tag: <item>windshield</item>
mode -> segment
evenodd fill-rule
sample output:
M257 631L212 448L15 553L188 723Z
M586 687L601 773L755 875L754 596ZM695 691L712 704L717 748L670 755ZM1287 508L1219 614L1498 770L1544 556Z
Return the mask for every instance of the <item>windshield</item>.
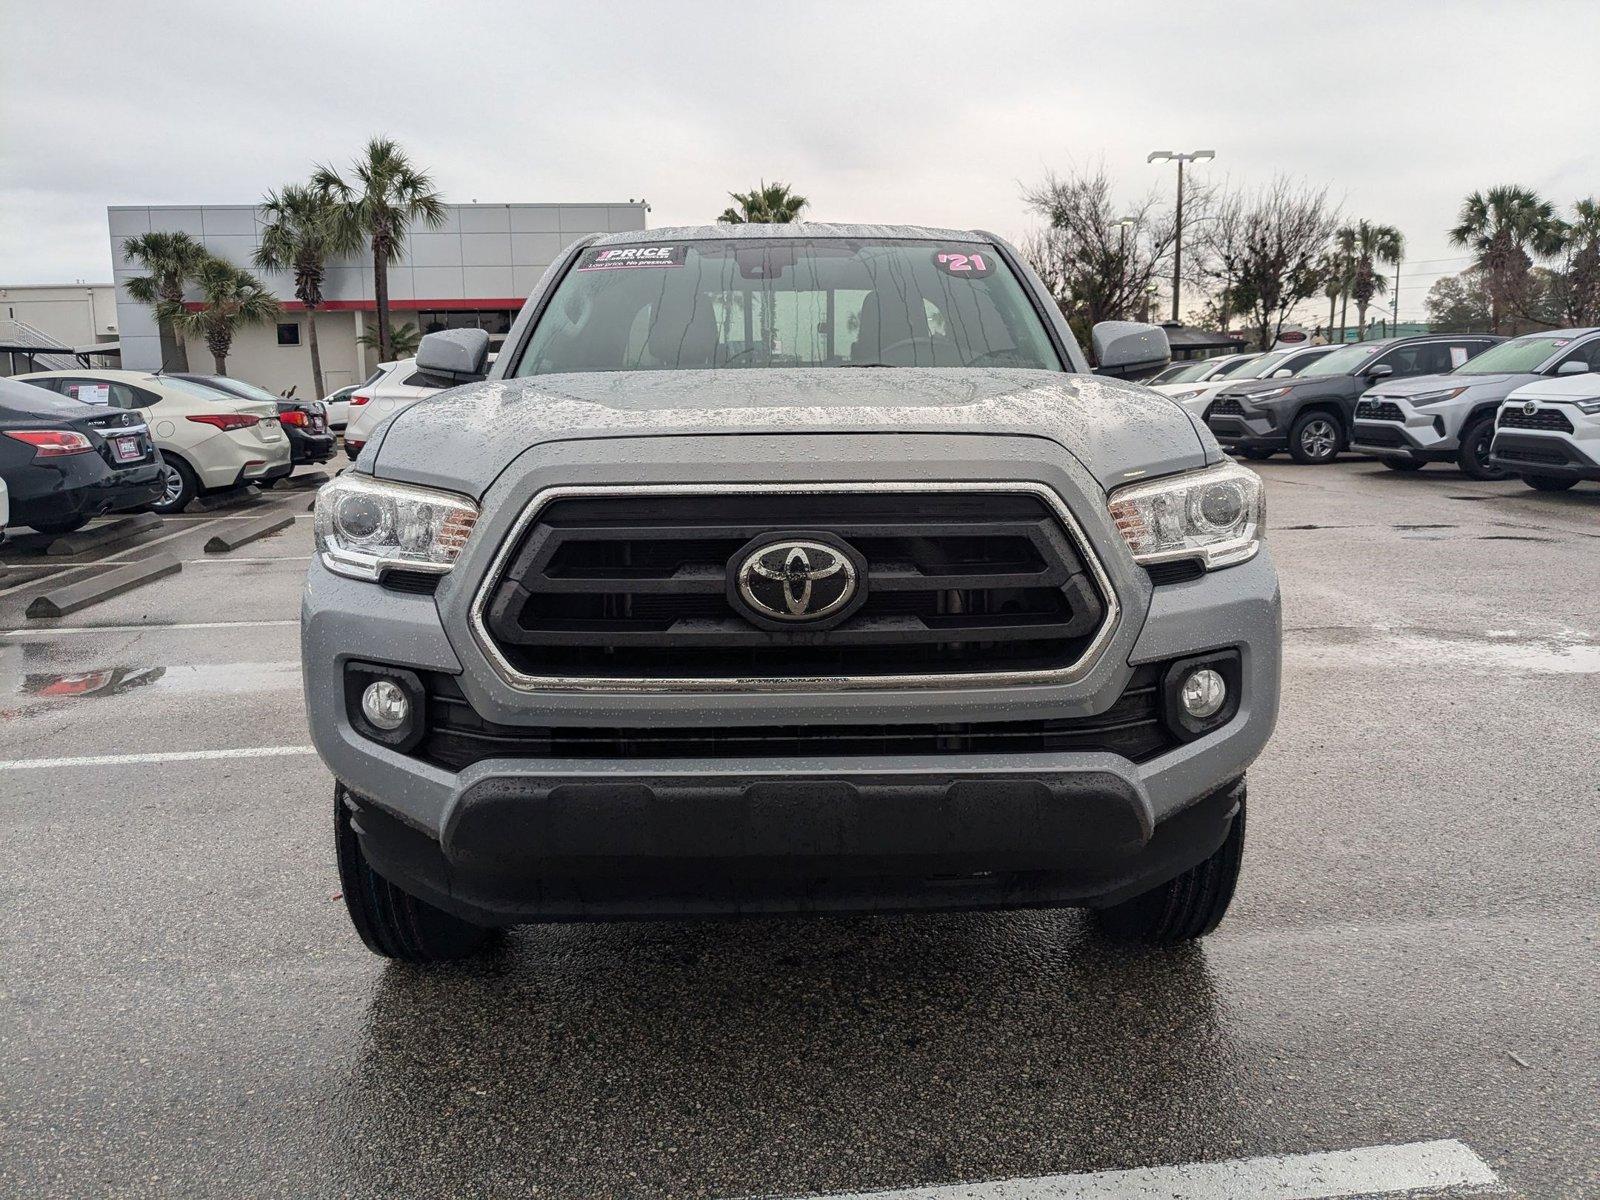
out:
M271 392L257 385L229 377L225 383L221 382L206 384L220 391L232 394L236 396L276 403L282 400L282 396Z
M559 284L511 374L517 377L562 372L809 367L1014 367L1058 371L1062 368L1042 322L1019 282L992 246L979 243L838 239L762 239L686 240L588 248Z
M1335 350L1304 368L1300 373L1303 378L1350 374L1366 364L1373 356L1386 347L1381 344L1354 344Z
M1275 370L1289 355L1291 351L1276 351L1264 354L1247 363L1233 375L1237 379L1252 379L1261 378Z
M1210 367L1209 360L1199 360L1187 364L1176 370L1169 369L1170 373L1158 381L1164 383L1181 383L1193 381Z
M1552 355L1576 339L1568 337L1531 336L1519 338L1493 346L1481 354L1458 367L1451 373L1458 375L1479 375L1501 373L1532 373Z
M1218 368L1210 378L1217 379L1233 376L1238 377L1241 373L1242 369L1253 362L1256 356L1246 355L1235 359Z

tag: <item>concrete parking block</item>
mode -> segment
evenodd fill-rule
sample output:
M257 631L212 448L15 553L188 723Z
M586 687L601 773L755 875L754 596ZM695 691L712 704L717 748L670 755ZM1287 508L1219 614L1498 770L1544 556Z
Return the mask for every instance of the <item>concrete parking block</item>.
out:
M45 549L47 555L77 555L125 540L139 534L162 526L164 520L156 513L142 513L118 518L105 523L55 538Z
M197 512L210 512L222 509L254 504L261 501L262 493L247 486L242 487L208 496L197 496L187 507L186 511Z
M212 535L203 546L206 553L225 553L245 544L292 526L295 519L292 514L266 516L241 523L225 531Z
M158 555L96 575L89 579L59 587L39 594L29 604L26 613L29 618L60 617L108 599L121 595L156 579L179 572L182 565L171 555Z

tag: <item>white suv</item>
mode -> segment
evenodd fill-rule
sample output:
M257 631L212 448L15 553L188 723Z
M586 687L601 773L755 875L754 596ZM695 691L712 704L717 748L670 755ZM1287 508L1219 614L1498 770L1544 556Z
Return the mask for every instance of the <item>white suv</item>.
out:
M379 365L379 373L368 380L348 398L349 416L344 433L345 452L352 462L356 460L372 434L383 421L419 400L442 390L427 376L418 374L414 357Z
M276 404L233 396L197 382L149 372L128 370L87 370L32 373L16 379L82 402L139 411L163 457L163 495L150 508L159 513L178 513L200 492L276 480L293 472L290 443L282 428Z
M1491 462L1505 473L1517 475L1530 486L1542 491L1567 491L1582 480L1600 481L1600 374L1589 373L1541 380L1513 391L1500 408L1491 449Z

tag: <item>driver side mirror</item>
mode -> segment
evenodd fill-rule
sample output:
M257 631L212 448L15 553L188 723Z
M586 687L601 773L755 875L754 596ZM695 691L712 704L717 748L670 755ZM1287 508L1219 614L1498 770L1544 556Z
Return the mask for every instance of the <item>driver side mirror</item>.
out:
M1561 363L1555 372L1557 376L1570 376L1590 373L1590 368L1586 361L1578 359L1573 359Z
M1096 324L1091 331L1091 346L1095 364L1095 373L1113 377L1135 379L1151 374L1167 365L1171 360L1170 346L1165 331L1156 325L1121 321L1107 321Z
M1293 371L1288 368L1279 368L1272 373L1270 378L1274 379L1289 378L1293 376Z
M1385 364L1376 364L1367 370L1365 374L1368 379L1375 382L1379 380L1387 378L1393 375L1394 371L1392 366Z
M419 342L416 360L417 372L436 378L445 387L484 379L487 372L490 337L483 329L453 329L426 334Z

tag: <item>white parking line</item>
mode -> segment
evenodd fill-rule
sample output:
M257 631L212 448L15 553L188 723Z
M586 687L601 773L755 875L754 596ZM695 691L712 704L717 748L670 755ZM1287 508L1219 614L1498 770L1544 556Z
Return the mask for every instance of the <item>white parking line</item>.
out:
M64 633L70 634L170 630L199 630L299 626L299 619L277 619L273 620L251 620L181 623L149 623L79 626L39 626L0 631L0 638L27 636L46 636Z
M1330 1152L989 1182L837 1195L829 1200L1332 1200L1339 1197L1367 1196L1455 1189L1452 1194L1482 1194L1499 1185L1497 1175L1469 1148L1455 1139Z
M178 762L223 760L243 758L299 756L315 754L314 748L309 746L269 746L228 749L120 754L91 756L0 760L0 770L46 769L151 764Z

